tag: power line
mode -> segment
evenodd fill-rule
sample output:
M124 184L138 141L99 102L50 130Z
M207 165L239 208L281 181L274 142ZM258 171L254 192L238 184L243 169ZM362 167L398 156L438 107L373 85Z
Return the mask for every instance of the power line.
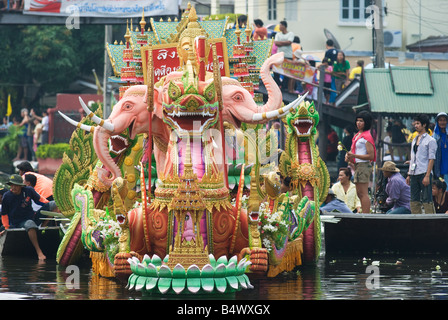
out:
M404 18L412 22L416 22L417 23L421 22L425 23L426 28L431 29L435 31L439 32L442 34L447 34L447 31L444 31L437 28L427 20L425 19L421 19L417 16L408 15L404 14L401 14L392 10L389 10L388 12L393 15L403 18ZM443 22L445 23L438 23L441 24L448 24L448 22Z

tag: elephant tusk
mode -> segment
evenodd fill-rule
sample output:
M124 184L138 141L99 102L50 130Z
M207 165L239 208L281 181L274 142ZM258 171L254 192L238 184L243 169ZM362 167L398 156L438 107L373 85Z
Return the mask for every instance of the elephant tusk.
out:
M61 116L67 121L71 124L79 128L88 132L94 133L95 127L91 126L85 125L79 122L77 122L73 120L64 114L62 112L58 111Z
M305 99L308 94L308 92L307 91L304 95L300 96L295 100L286 106L283 107L279 109L261 113L258 113L254 114L252 120L254 121L269 120L275 118L281 117L287 114L292 109L296 107Z
M109 131L113 132L114 130L114 126L113 124L102 119L95 115L87 106L84 102L80 96L79 99L79 100L82 107L85 112L86 112L87 116L88 117L95 123L99 125Z

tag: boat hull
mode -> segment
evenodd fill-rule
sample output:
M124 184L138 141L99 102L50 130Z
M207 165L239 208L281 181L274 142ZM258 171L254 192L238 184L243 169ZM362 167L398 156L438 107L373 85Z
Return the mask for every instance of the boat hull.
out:
M325 256L344 256L389 255L417 256L422 255L448 255L448 214L420 214L398 215L376 214L351 214L331 213L330 215L341 220L336 223L325 223L324 232Z
M32 245L27 233L24 228L19 228L15 229L9 229L0 239L0 256L6 256L37 257L35 249ZM61 234L62 232L60 227L48 227L46 228L39 228L37 233L38 237L39 245L47 258L51 257L55 257L61 240L62 239Z

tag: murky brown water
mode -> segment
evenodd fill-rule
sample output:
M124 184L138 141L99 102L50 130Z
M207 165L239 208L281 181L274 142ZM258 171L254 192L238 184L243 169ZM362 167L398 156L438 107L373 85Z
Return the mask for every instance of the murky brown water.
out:
M448 257L438 258L414 258L386 257L382 258L358 257L340 259L326 258L324 253L316 266L303 266L292 272L279 275L274 278L250 278L254 288L225 296L199 297L191 296L187 298L200 299L261 300L386 300L448 300ZM0 257L0 300L86 300L90 299L101 300L146 300L185 299L185 296L144 296L139 292L130 292L119 282L94 275L88 264L79 266L79 288L71 288L66 284L70 273L66 273L66 268L57 265L53 257L44 262L29 258ZM374 274L366 269L374 263ZM440 266L442 273L434 273L436 266Z
M292 272L282 274L274 278L250 279L254 289L242 291L232 295L226 295L221 298L233 300L335 300L339 299L352 300L383 300L387 299L420 300L429 300L448 299L448 266L446 260L426 258L418 259L375 258L375 262L368 258L363 261L362 257L358 259L330 260L322 258L316 266L303 266ZM53 259L43 262L28 258L4 257L0 259L0 299L13 300L17 299L36 300L127 300L180 299L185 298L180 296L143 296L138 292L129 291L121 284L113 280L99 277L92 274L89 264L79 267L79 289L71 288L67 285L67 277L72 273L66 273L66 269L57 265ZM376 273L366 272L368 266L374 262ZM441 268L441 274L432 273L438 264ZM220 298L219 296L203 297L199 299Z

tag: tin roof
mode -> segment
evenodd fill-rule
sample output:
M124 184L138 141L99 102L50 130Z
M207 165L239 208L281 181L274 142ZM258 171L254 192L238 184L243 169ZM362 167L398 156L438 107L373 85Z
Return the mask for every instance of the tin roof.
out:
M358 101L358 105L369 101L371 113L413 114L420 113L435 114L448 109L448 70L432 70L428 67L414 66L400 66L400 67L365 69L364 74L363 81L365 85L366 96L362 97Z

